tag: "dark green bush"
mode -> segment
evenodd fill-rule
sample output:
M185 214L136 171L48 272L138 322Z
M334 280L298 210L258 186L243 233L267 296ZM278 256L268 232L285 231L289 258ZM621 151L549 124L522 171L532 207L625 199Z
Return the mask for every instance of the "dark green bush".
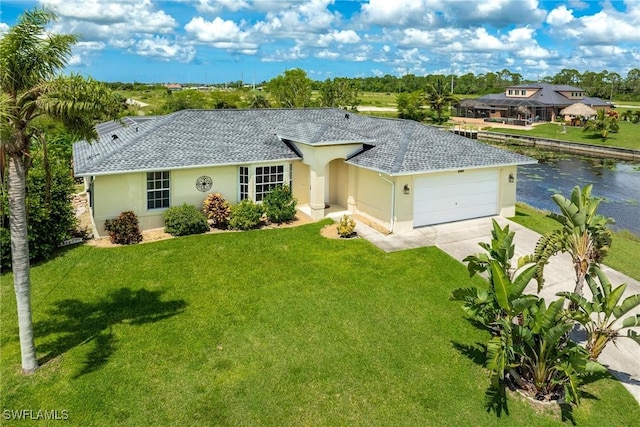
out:
M77 224L71 201L74 190L73 179L65 165L52 159L51 164L51 174L50 197L46 193L46 175L41 157L36 155L27 176L27 185L26 204L28 215L28 230L29 252L30 260L45 260L52 256L59 243L71 237L75 231ZM0 269L5 270L11 268L11 250L9 224L8 196L6 186L1 193L0 210Z
M142 235L139 227L139 223L136 214L131 211L125 211L120 214L118 218L105 221L105 230L109 233L110 239L112 243L126 245L139 243L142 239Z
M296 208L297 200L293 198L291 190L288 186L284 185L285 186L278 186L270 191L265 197L263 201L266 216L269 221L280 224L281 223L293 220L296 214Z
M229 226L234 229L245 230L255 228L261 224L264 211L263 206L248 199L244 199L238 204L232 207L231 216L229 220Z
M203 203L203 211L207 218L212 221L214 227L221 229L227 228L230 215L231 215L231 204L219 193L212 193L214 194L209 194Z
M206 218L203 213L194 206L185 203L181 206L175 206L170 208L164 212L163 216L165 223L165 232L166 232L174 236L179 236L195 234L200 234L208 231L210 228Z

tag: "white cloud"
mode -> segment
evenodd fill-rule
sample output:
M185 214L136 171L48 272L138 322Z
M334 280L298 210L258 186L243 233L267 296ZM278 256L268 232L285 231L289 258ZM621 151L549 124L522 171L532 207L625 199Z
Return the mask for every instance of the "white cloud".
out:
M340 31L334 30L328 33L320 35L317 41L317 46L328 46L333 43L352 44L360 42L360 38L355 31L351 30L346 30Z
M83 61L80 55L76 54L75 54L71 56L67 62L67 65L71 67L79 67L83 65Z
M334 60L340 58L340 54L336 52L334 52L327 50L323 50L318 52L315 56L318 58L323 59L327 59Z
M617 41L640 42L640 14L623 14L604 10L592 16L585 16L579 19L582 28L578 30L583 42L590 43L609 43ZM640 8L640 5L635 6Z
M298 46L287 49L276 49L273 53L265 55L260 59L264 62L275 62L292 61L296 61L301 60L307 58L308 54L304 51Z
M8 31L10 27L5 23L0 22L0 34L4 34Z
M254 54L258 51L259 44L249 41L250 33L242 31L240 27L235 22L217 17L212 21L207 21L200 17L195 17L184 27L188 34L192 35L198 42L204 43L219 49L235 50L250 54Z
M251 7L246 1L242 0L199 0L195 7L199 12L204 13L216 14L225 9L235 12L242 9Z
M128 32L144 32L148 33L159 32L166 32L176 27L177 23L172 17L161 10L155 10L153 3L149 0L138 1L134 0L40 0L44 6L53 6L62 23L66 21L82 21L89 25L99 26L116 24L120 26L111 29L114 31L121 30Z
M566 25L574 19L573 10L567 9L565 5L561 5L551 11L548 15L545 22L552 26L559 26Z
M278 10L269 12L265 15L264 20L258 21L254 26L254 30L266 35L271 35L278 38L295 38L300 35L307 35L310 33L320 34L330 30L332 25L336 23L338 19L338 15L328 10L328 5L333 4L333 0L313 0L304 2L283 2Z
M84 42L80 41L74 45L72 51L72 55L67 63L70 66L78 67L79 66L86 66L90 65L92 57L105 49L107 45L103 42L94 41L90 42Z
M540 8L538 0L497 0L477 2L453 0L371 0L362 4L359 19L361 25L375 25L399 28L410 26L423 29L434 29L452 26L465 27L479 25L490 25L500 27L506 27L513 24L539 24L547 13Z
M510 31L509 32L507 38L508 42L512 43L529 42L535 41L533 36L535 32L533 29L526 27L522 28L516 28Z
M145 38L136 43L134 52L138 55L164 61L169 61L174 60L185 63L191 61L195 56L195 50L192 46L182 43L172 42L163 37L157 36L153 37Z
M433 23L435 19L432 12L428 11L426 0L371 0L367 3L363 3L361 9L361 18L364 23L383 26L402 26L409 23L421 23L426 24Z
M242 32L235 22L228 20L224 20L217 16L213 21L206 21L201 17L195 17L184 27L187 32L192 34L197 40L206 42L227 41L239 40L243 37Z

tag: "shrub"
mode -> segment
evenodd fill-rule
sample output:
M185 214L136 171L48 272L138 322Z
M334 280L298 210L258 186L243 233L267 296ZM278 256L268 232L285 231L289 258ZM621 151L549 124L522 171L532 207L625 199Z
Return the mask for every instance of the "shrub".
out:
M139 243L142 239L142 235L139 226L138 218L134 212L130 211L125 211L120 214L118 218L111 220L105 220L105 230L109 233L110 239L112 243L126 245Z
M194 206L185 203L181 206L175 206L170 208L164 212L163 216L165 223L165 232L166 232L174 236L179 236L204 233L210 229L206 218L203 213Z
M32 261L48 259L53 255L59 243L71 237L75 230L77 223L71 200L74 189L73 179L64 163L53 158L51 160L50 196L47 196L46 175L41 156L35 154L32 166L27 175L26 207L28 214L28 230L29 256ZM0 193L0 270L10 269L11 265L11 251L9 223L8 195L5 187Z
M283 185L285 186L278 186L271 190L266 196L263 201L263 205L265 210L265 214L269 221L280 224L281 223L293 220L296 214L296 208L297 200L293 197L289 186Z
M203 203L203 211L207 218L212 221L214 227L222 229L226 228L231 214L231 204L219 193L212 193L214 194L209 194Z
M244 199L238 204L232 207L231 212L231 216L229 220L229 226L234 229L245 230L254 228L260 225L262 221L262 216L264 212L263 206L248 199Z
M349 237L353 235L355 231L356 224L354 220L346 214L340 219L340 220L337 226L338 235L342 237Z

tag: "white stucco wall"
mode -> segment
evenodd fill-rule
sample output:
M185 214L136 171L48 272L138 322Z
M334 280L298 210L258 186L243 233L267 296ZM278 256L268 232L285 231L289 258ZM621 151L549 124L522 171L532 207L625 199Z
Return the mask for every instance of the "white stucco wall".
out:
M104 224L105 220L115 218L123 211L134 211L138 217L142 230L164 227L162 215L166 209L147 209L146 181L147 177L147 172L98 176L94 177L93 189L94 193L94 206L92 210L97 234L105 235ZM201 208L204 200L208 194L218 192L222 194L232 205L239 201L239 175L237 166L223 166L219 167L184 169L170 171L170 206L178 206L186 203ZM196 188L195 183L199 176L210 176L213 181L213 187L208 191L203 193ZM256 165L249 165L253 169ZM254 184L251 180L250 187Z
M370 170L359 168L353 168L356 174L355 181L355 191L353 196L355 200L355 209L357 213L371 219L375 220L386 228L391 229L392 193L392 185L381 178L378 173ZM390 179L386 175L385 179Z

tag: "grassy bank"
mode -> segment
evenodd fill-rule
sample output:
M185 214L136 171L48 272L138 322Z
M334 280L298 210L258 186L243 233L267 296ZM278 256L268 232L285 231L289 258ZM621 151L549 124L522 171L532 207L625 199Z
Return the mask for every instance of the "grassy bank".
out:
M434 247L386 254L362 239L330 240L319 235L324 222L294 228L196 236L120 248L77 247L61 252L54 260L32 267L34 319L38 356L48 362L31 377L19 376L19 356L14 295L10 275L1 276L1 397L4 410L34 409L67 410L70 425L121 426L166 425L458 425L491 426L562 425L558 416L543 412L512 396L509 401L509 413L498 417L484 409L484 395L488 380L479 343L488 337L465 320L459 303L447 300L452 289L482 281L469 278L464 266ZM607 377L586 384L583 405L566 414L578 426L633 425L640 417L640 407L620 383Z
M614 233L613 242L609 256L605 260L605 264L637 280L640 280L640 237L636 236L628 231L624 231ZM510 219L522 225L539 233L544 233L560 227L558 223L545 215L548 213L523 204L518 204L516 211L516 216Z
M619 124L619 132L615 133L609 133L609 136L604 140L597 134L587 132L583 132L581 127L577 127L565 126L564 131L561 125L554 123L546 123L535 126L530 129L508 129L496 127L485 129L485 130L499 133L525 135L535 137L561 140L586 144L591 144L614 147L636 149L640 150L640 138L637 137L640 132L640 124L621 121Z

